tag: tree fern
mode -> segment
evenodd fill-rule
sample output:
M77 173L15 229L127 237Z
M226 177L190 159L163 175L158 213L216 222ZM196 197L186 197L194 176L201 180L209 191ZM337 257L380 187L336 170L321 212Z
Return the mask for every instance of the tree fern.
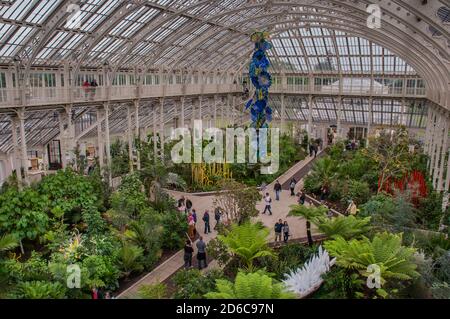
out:
M413 248L402 246L402 234L391 234L386 233L376 234L372 241L365 237L360 240L352 240L348 241L341 237L337 237L335 240L326 242L325 247L330 254L337 258L337 264L342 267L358 271L363 277L368 277L373 273L368 271L369 265L377 265L380 269L380 277L381 285L384 285L389 279L408 280L420 276L416 270L417 266L413 261L413 256L416 250Z
M13 249L18 246L18 242L16 237L14 235L8 234L6 234L0 237L0 253L3 252Z
M366 233L370 230L370 217L365 218L361 219L354 216L340 216L335 218L330 219L326 218L319 218L317 223L318 229L328 237L333 238L340 236L346 239L354 238Z
M239 256L250 272L253 268L253 261L257 258L265 256L273 256L273 253L268 246L268 240L267 238L270 232L266 227L261 228L258 224L245 223L241 225L233 225L231 231L225 235L219 235L218 237L227 247L231 252Z
M313 246L313 241L311 231L311 222L317 224L320 218L324 216L329 209L324 206L315 207L317 206L294 205L290 205L290 210L288 216L294 216L303 217L306 221L306 226L308 242L309 246Z
M206 298L211 299L290 299L295 298L294 294L286 291L285 286L281 283L277 283L264 272L259 271L255 273L249 273L239 272L237 275L234 283L227 280L220 279L216 281L216 292L210 292L205 295Z

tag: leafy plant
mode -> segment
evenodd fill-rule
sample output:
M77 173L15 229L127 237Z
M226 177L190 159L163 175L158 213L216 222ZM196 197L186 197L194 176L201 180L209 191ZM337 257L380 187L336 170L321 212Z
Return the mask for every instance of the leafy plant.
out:
M212 291L215 287L216 280L223 278L223 273L217 270L213 270L208 272L204 275L197 269L192 269L190 270L182 270L176 273L173 279L174 282L177 287L177 289L174 295L174 299L202 299L206 293Z
M370 217L362 218L358 218L354 216L341 216L330 219L323 217L319 219L317 224L319 231L325 234L329 238L335 238L339 236L345 239L349 239L358 237L370 231Z
M417 266L413 261L413 256L416 250L412 248L402 246L402 234L391 234L386 232L384 233L376 234L372 240L364 237L360 240L353 239L348 242L340 236L334 240L325 242L324 246L331 255L337 258L337 265L347 269L356 270L362 277L369 277L371 274L368 267L374 265L379 266L380 285L384 286L388 280L410 280L420 275L416 270ZM381 287L377 292L382 296L386 294Z
M233 225L230 231L225 235L218 235L219 240L223 242L229 250L240 258L245 265L248 271L253 271L254 261L257 258L267 256L273 256L273 252L268 248L268 236L270 232L266 227L261 228L259 225L247 222L241 225Z
M250 273L239 272L237 275L234 283L227 280L221 279L216 280L216 292L210 292L205 295L207 299L292 299L296 297L291 293L286 291L282 283L274 283L274 280L266 274L262 272Z
M60 283L55 283L40 281L32 281L30 282L22 282L18 284L13 296L17 298L24 299L63 299L65 296L66 290L64 286Z
M142 299L166 299L167 293L167 286L163 283L157 283L159 284L148 285L144 285L139 288L138 293L139 297Z
M118 266L121 271L121 275L127 278L134 272L138 272L143 270L144 268L142 261L143 257L143 249L137 246L125 242L119 252L118 259Z
M18 242L15 236L10 234L4 234L4 235L0 237L0 253L5 252L9 250L11 250L18 246Z
M186 239L186 234L188 229L188 225L185 217L172 209L162 215L161 225L163 230L161 235L163 239L161 243L163 249L174 250L178 249L182 247Z

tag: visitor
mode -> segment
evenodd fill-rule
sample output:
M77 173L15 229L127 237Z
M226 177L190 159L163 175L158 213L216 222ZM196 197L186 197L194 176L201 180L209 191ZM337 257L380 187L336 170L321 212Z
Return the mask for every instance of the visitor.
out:
M209 212L210 211L206 210L203 217L203 220L205 224L205 234L211 233L210 226L210 219Z
M203 240L203 238L204 237L200 236L199 240L196 245L198 251L197 252L198 267L199 269L200 270L207 267L206 252L206 245ZM204 264L204 268L203 266Z
M331 219L334 217L334 214L332 210L333 209L329 209L327 215L328 218Z
M316 158L318 153L319 147L317 143L315 143L313 144L314 150L314 157Z
M281 219L279 219L279 221L275 224L274 228L275 232L275 242L279 241L277 240L281 241L281 235L283 228L283 223Z
M325 184L321 189L321 192L320 201L323 203L326 199L328 195L328 188Z
M192 215L194 222L194 237L196 237L197 233L196 229L197 221L197 215L195 209L192 210Z
M262 182L260 190L264 193L266 191L267 187L267 183L265 181L263 182Z
M184 206L185 204L185 199L183 195L178 201L178 207Z
M288 224L286 220L283 225L283 229L282 229L284 236L284 241L286 244L290 235L289 225Z
M94 286L92 289L92 299L99 299L98 289Z
M98 84L96 80L95 79L90 83L91 89L90 88L91 92L91 100L94 100L96 93L96 89L98 86Z
M310 156L311 158L314 154L314 147L313 143L310 143L309 148Z
M305 193L301 191L302 192L300 192L297 194L298 198L298 204L300 205L304 205L305 203L306 197Z
M215 212L215 216L214 216L216 223L214 229L215 230L217 229L220 222L221 216L220 208L218 207L216 207Z
M191 213L189 213L188 218L188 235L191 240L194 240L195 238L195 223L193 217Z
M193 267L192 266L192 257L194 250L192 246L192 242L190 240L186 240L184 248L184 267L185 269Z
M105 293L105 295L104 299L112 299L111 294L109 291Z
M276 194L276 200L279 201L280 199L280 194L282 190L282 187L278 180L277 180L274 186L275 196Z
M263 212L261 213L264 214L266 213L267 210L269 213L269 215L272 215L271 206L272 199L271 198L269 194L270 193L266 193L266 194L264 198L265 204L265 208Z
M193 205L191 200L188 198L186 198L185 203L186 208L186 212L189 213L191 210Z
M297 182L295 178L292 178L290 182L290 186L291 196L295 196L295 187L297 183Z
M87 80L83 82L82 86L84 91L86 101L88 99L90 87L91 86L89 82L89 80L88 82Z

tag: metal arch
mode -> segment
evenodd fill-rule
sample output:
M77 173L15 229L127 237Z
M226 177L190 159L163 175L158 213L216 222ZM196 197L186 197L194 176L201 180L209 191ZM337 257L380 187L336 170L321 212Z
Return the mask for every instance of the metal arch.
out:
M254 20L267 17L276 17L283 12L279 12L266 15L259 15L251 19L247 19L239 21L224 29L236 28L236 27ZM197 49L197 47L203 44L207 39L205 40L202 38L197 41L198 43L193 44L189 46L189 50L187 52L183 52L182 56L178 58L174 64L177 64L179 60L181 60L192 51ZM263 7L264 9L265 5L258 5L256 6L252 6L248 8L229 10L233 13L247 9L252 9L255 7ZM329 9L326 7L320 7L306 4L302 7L313 8L319 8L325 10ZM212 19L217 19L217 16L221 17L222 16L230 14L229 12L227 13L222 13L213 17ZM231 35L222 41L226 43L229 39L235 37L232 33ZM211 35L214 37L224 30L218 30ZM297 14L301 15L307 14L306 12L298 12ZM243 32L239 32L243 35L249 35L249 33ZM342 12L343 16L347 15L347 12Z
M25 68L24 77L24 82L27 83L28 82L30 70L36 56L41 50L45 45L49 39L56 31L56 26L60 24L62 19L66 18L69 13L67 9L69 4L70 4L71 0L63 0L63 2L59 5L58 9L54 10L44 22L42 29L38 29L30 36L29 40L25 42L22 49L18 51L14 58L18 58L22 59L24 57L27 59ZM26 57L25 52L29 49L31 49L31 57ZM35 44L33 47L33 42Z
M396 53L398 56L403 58L408 61L408 55L409 57L411 51L409 46L408 50L406 50L401 54ZM435 63L437 65L433 65L437 70L442 71L442 67L437 66L440 63L442 63L442 61L438 59ZM390 47L393 47L389 44L383 44L384 47L389 49L394 52L394 50ZM372 34L376 35L378 33L374 32L370 32L361 36L364 37L362 38L367 37L368 34ZM292 21L286 21L282 23L294 23L298 22L294 20ZM394 39L390 38L388 38L393 40L388 40L390 41L390 42L384 41L382 42L385 43L392 43L392 41L394 41ZM420 51L420 54L418 54L419 57L423 57L423 51ZM343 30L346 32L351 34L354 30L348 31L350 30ZM321 27L322 26L325 26L324 25L322 21L317 21L322 23ZM410 63L412 67L414 67L414 63ZM423 49L424 51L428 48L424 47ZM444 79L446 74L442 74ZM426 62L430 62L427 58ZM443 65L444 69L446 69L445 65ZM378 41L373 41L376 42L380 42ZM329 28L332 29L333 27Z
M333 18L331 16L320 14L314 13L311 15L317 16L321 16ZM292 15L303 14L299 12L297 13L289 13ZM257 16L259 17L255 17L254 19L259 19L263 16ZM269 15L265 15L268 16L273 16L276 14L271 14ZM348 21L352 23L355 21ZM373 32L371 29L370 32ZM438 59L439 60L440 60L439 56ZM247 22L250 20L245 21ZM179 60L182 59L181 57ZM321 21L320 21L320 22L324 23ZM296 21L291 21L294 22ZM282 22L285 23L287 22ZM345 20L344 18L343 20ZM355 23L357 23L356 21Z
M430 66L424 65L424 61L429 62L426 60L417 60L417 63L412 63L411 66L417 67L416 71L421 71L422 73L428 75L424 77L429 83L433 83L435 74L429 73L430 69L434 69ZM377 43L382 46L387 48L398 55L398 56L402 56L402 54L399 54L397 48L392 49L388 46L384 44L383 38L378 39L375 35L369 37L365 35L367 39L371 40L375 43ZM240 59L242 59L249 55L253 49L250 49L243 54L242 54ZM343 29L339 27L334 27L333 25L332 29L348 32L348 30ZM278 30L280 33L289 30L289 28L285 28L287 29ZM357 33L359 32L354 31L354 35L355 34L362 37L364 36ZM393 45L396 43L389 42L389 45ZM225 72L229 71L229 69L225 68ZM239 62L236 59L234 63ZM325 24L324 27L328 27ZM242 65L240 68L244 67Z
M96 38L89 37L84 41L82 41L75 49L74 47L74 52L81 48L80 50L82 54L78 55L78 60L73 71L73 79L77 79L81 65L85 59L91 52L94 47L98 44L100 40L104 38L112 28L114 28L117 21L120 21L131 13L138 9L144 5L144 0L127 0L122 2L122 6L118 7L113 11L115 11L109 19L105 19L97 28L98 32Z
M164 24L171 21L184 14L193 8L207 4L212 2L216 2L219 0L204 0L206 1L201 1L186 8L175 12L155 21L150 25L142 29L130 40L130 44L127 49L124 53L122 58L118 61L113 73L116 73L118 69L130 52L132 52L135 47L141 43L143 39L144 39L150 34L158 30ZM170 8L165 8L155 7L167 13ZM149 6L155 8L154 4L148 3ZM178 33L175 30L174 34ZM135 39L138 38L138 40Z

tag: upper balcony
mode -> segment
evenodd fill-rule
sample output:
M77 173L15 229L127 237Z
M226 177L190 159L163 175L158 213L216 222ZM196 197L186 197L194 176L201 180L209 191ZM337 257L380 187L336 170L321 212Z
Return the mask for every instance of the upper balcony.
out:
M43 106L67 104L77 104L96 103L108 101L125 101L137 99L207 95L241 93L243 90L241 85L231 84L175 84L169 85L120 86L104 87L76 87L72 88L60 87L38 88L34 87L23 90L0 88L0 108L7 108L25 106ZM312 87L308 84L287 84L283 85L274 83L270 90L271 94L313 95L326 96L340 95L345 96L384 97L403 98L426 98L426 88L416 87L396 87L378 86L371 89L364 85L353 84L349 86L341 87L335 84L327 85L316 85Z

